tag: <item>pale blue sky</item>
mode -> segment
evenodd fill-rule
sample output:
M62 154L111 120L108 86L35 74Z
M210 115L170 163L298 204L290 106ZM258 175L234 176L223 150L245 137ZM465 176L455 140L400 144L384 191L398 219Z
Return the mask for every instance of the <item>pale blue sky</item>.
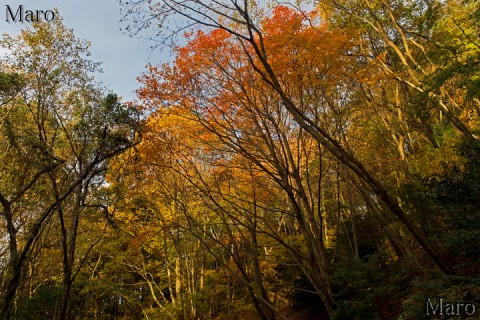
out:
M148 50L153 43L143 40L131 37L119 30L127 25L118 21L121 19L120 7L116 0L0 0L0 34L7 33L16 34L30 23L19 23L6 22L6 7L7 3L14 11L21 3L26 10L48 10L58 8L66 26L74 29L77 37L91 41L92 60L102 62L103 74L97 75L97 79L114 92L121 96L126 100L132 100L135 96L134 90L139 86L136 79L144 70L145 65L151 62L155 64L166 62L165 58L157 51Z

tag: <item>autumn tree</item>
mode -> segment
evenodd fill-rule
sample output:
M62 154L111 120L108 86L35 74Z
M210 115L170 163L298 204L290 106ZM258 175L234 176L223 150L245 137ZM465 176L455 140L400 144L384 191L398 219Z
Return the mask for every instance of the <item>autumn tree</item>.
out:
M2 309L2 317L9 320L13 302L32 251L46 227L54 221L56 213L59 220L62 240L64 286L59 318L67 319L69 292L74 277L73 267L76 256L76 243L79 215L86 202L92 183L101 178L109 159L132 146L137 139L138 122L134 110L122 107L114 95L105 97L101 90L94 85L92 74L97 68L97 64L88 59L88 45L74 36L73 32L65 27L59 19L54 23L37 23L16 37L4 36L0 45L8 52L2 61L6 73L13 74L9 79L2 75L2 86L5 81L5 88L2 93L9 93L10 97L2 107L2 146L6 150L2 164L2 188L0 195L2 214L7 232L9 249L8 274L5 278L6 287Z
M169 21L168 18L178 15L188 18L192 23L206 27L224 30L243 48L243 55L250 63L250 67L276 92L286 109L292 116L295 122L322 145L335 157L344 164L367 185L372 191L399 220L408 230L441 271L447 274L451 272L442 261L434 248L402 209L395 195L356 158L354 154L346 149L342 142L335 138L327 128L317 124L308 113L303 113L299 105L291 96L288 88L284 86L280 75L274 67L272 53L268 48L268 35L265 31L260 18L263 8L246 3L240 4L234 2L231 6L222 3L186 2L180 3L164 1L152 6L152 20L160 17L160 22ZM138 0L137 5L144 2Z

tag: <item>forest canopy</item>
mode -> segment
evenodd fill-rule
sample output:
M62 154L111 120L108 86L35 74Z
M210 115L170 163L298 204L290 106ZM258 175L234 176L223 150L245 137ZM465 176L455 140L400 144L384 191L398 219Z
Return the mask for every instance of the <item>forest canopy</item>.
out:
M125 103L115 94L104 90L92 77L99 64L89 60L88 46L59 20L52 23L38 22L17 37L3 36L0 45L9 52L0 60L0 144L4 150L0 164L1 227L4 235L0 243L1 310L3 319L338 319L432 319L442 315L476 319L480 313L480 33L480 2L472 0L429 1L337 0L292 3L184 0L136 0L122 3L132 33L153 31L160 46L175 41L172 61L149 66L139 78L138 101Z

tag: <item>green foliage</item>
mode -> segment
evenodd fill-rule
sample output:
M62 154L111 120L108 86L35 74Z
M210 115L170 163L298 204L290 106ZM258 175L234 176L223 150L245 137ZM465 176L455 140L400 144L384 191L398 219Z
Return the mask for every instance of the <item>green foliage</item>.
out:
M62 291L62 287L55 284L48 285L42 285L36 289L32 297L30 298L21 298L17 303L17 310L15 314L15 319L36 320L34 319L45 320L50 320L55 317L59 307L59 302Z
M22 88L24 84L22 77L16 73L11 74L2 72L0 72L0 107L6 103L11 99L15 97L15 96Z
M424 232L436 242L444 248L445 259L454 266L459 274L474 274L479 271L480 243L480 151L479 141L463 141L455 147L456 153L460 158L456 161L444 165L440 173L435 173L430 175L418 177L412 182L404 186L405 197L423 225ZM449 228L443 229L443 225Z
M335 319L391 319L402 310L402 301L409 295L411 280L418 276L418 266L410 259L404 259L393 262L387 265L380 254L371 257L370 262L363 264L353 264L340 263L335 266L333 274L333 281L337 290L338 309Z
M119 102L119 98L116 94L110 93L104 97L84 106L80 105L76 111L78 115L77 121L74 125L73 130L73 137L81 143L87 144L92 153L100 151L107 154L111 153L115 154L122 151L131 146L133 141L139 140L140 126L140 114L138 110L135 106L127 106Z

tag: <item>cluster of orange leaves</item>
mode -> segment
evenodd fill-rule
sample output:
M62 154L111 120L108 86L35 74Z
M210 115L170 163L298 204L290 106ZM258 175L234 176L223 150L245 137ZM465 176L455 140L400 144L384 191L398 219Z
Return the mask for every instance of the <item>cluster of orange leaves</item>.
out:
M258 97L268 96L272 91L252 66L252 62L261 71L265 70L255 55L251 44L235 37L223 29L216 29L210 32L200 31L186 35L189 41L185 46L176 48L176 58L173 63L160 66L150 66L147 72L138 79L143 86L137 91L144 105L151 113L146 129L145 139L150 156L159 155L158 147L163 143L157 139L167 136L172 140L191 141L186 143L208 142L201 148L207 153L215 138L205 127L215 128L217 132L227 131L250 132L255 128L252 122L252 109ZM355 53L358 47L357 32L332 28L326 23L318 22L317 12L302 13L285 6L278 6L261 23L262 39L256 38L258 44L261 40L268 61L287 93L295 100L300 99L301 92L307 88L321 88L325 93L346 81L361 81L364 70L358 69Z

